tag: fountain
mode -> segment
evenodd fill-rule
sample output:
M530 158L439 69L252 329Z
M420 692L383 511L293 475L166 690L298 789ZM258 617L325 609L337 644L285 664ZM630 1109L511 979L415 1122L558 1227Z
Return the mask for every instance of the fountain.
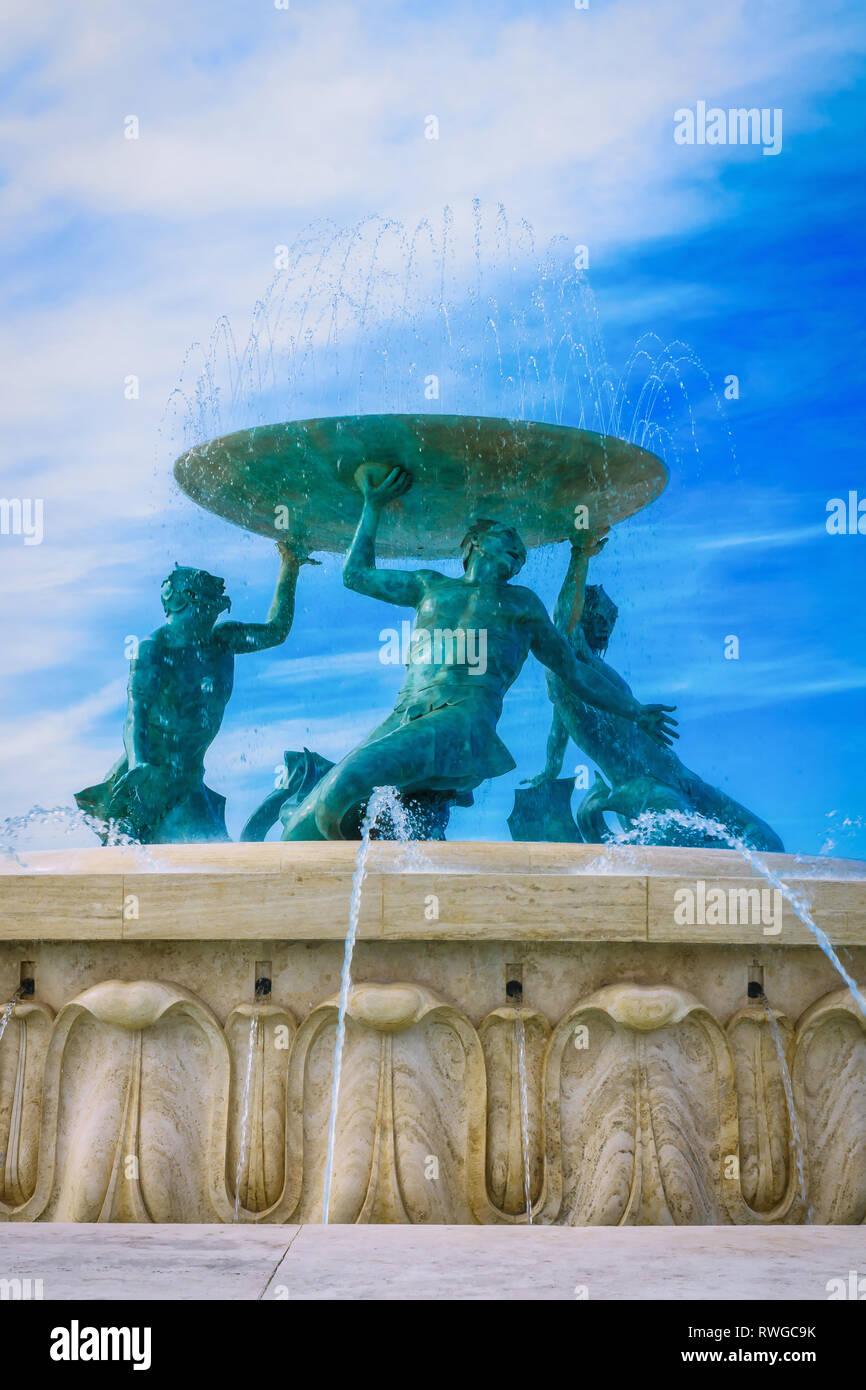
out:
M0 1021L0 1213L10 1221L332 1222L502 1225L862 1223L866 1216L866 949L866 864L786 854L767 823L687 769L673 754L670 706L641 705L603 655L616 607L586 581L586 565L615 526L654 503L667 484L666 432L651 419L663 387L656 371L631 405L556 326L549 277L520 322L546 346L533 355L509 345L479 286L440 317L454 367L463 326L474 324L484 341L459 413L409 410L401 380L419 384L417 311L405 285L374 336L384 386L371 413L369 376L342 370L360 349L341 323L316 341L313 285L289 337L297 387L289 420L237 419L276 353L282 301L269 292L248 350L231 354L232 399L222 402L212 372L189 403L196 430L175 464L180 489L203 510L279 545L280 576L266 623L221 622L223 581L185 565L162 585L166 620L132 674L123 756L104 781L79 793L80 819L103 843L80 851L27 851L9 834L0 857L0 986L9 1002ZM230 694L233 656L288 639L299 568L315 551L344 554L347 586L417 612L405 684L387 720L336 762L310 749L285 752L286 781L249 818L240 844L228 842L221 797L204 784L204 760ZM530 653L551 671L549 764L514 804L511 843L445 841L450 809L515 763L495 732L504 694ZM554 618L531 590L513 582L527 549L569 540L572 557ZM561 771L562 729L589 752L602 774L573 818ZM402 314L413 326L403 378L388 355L388 329ZM339 410L309 409L317 350ZM563 424L563 399L575 360L587 367L573 424ZM738 1006L756 971L766 976L773 1009ZM25 957L38 963L39 991L14 989ZM362 325L371 296L341 291ZM461 556L462 577L432 566Z
M605 528L654 499L667 481L662 461L635 445L564 426L471 417L397 415L316 420L253 429L192 449L178 459L175 470L180 485L200 504L253 531L284 529L285 552L305 556L313 549L348 547L343 573L346 586L417 612L405 682L392 716L282 813L285 839L354 838L372 788L384 778L427 808L419 834L441 838L452 804L471 805L474 788L515 765L495 732L503 700L531 650L576 695L641 730L662 747L672 741L671 706L642 706L589 663L575 660L535 596L523 588L504 588L526 561L525 543L542 545L588 527ZM376 570L375 547L382 555L436 555L460 549L465 575L455 581L437 571ZM145 716L136 713L132 683L128 723L137 728ZM220 649L222 625L213 628L207 642ZM359 520L357 490L364 496Z

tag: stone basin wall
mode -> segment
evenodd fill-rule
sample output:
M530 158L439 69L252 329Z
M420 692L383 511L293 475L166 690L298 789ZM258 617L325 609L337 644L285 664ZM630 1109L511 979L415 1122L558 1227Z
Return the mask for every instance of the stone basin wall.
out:
M518 1223L527 1221L526 1162L532 1221L565 1224L862 1223L866 1217L866 1028L855 1001L783 898L777 918L737 891L767 887L729 851L646 849L613 855L596 847L457 843L416 848L375 844L363 896L344 1058L330 1218L341 1222ZM8 1221L320 1221L338 994L356 846L267 844L34 854L0 872L0 1000L9 999L22 977L35 979L35 993L18 1001L0 1045L0 1212ZM810 907L856 980L866 981L866 864L765 855L765 861ZM683 889L717 906L683 923ZM769 1008L747 994L754 979L762 981Z

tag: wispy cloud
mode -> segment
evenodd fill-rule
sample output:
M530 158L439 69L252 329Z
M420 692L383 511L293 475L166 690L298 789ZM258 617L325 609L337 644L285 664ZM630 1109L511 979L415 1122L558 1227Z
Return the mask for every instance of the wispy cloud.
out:
M143 12L95 3L84 36L73 9L32 21L13 5L12 34L21 51L39 52L25 87L35 100L26 120L10 115L0 133L15 145L15 176L4 193L7 216L31 217L57 196L113 214L136 210L176 221L281 210L283 219L366 204L412 215L417 208L521 187L537 215L562 217L565 200L558 180L579 171L581 222L597 237L648 235L703 217L703 191L686 176L688 150L679 166L669 157L674 106L704 93L721 103L750 91L759 105L772 104L782 84L808 122L821 118L807 103L831 75L847 70L859 39L838 7L833 20L804 4L767 10L740 3L717 7L686 6L679 0L660 0L649 9L637 0L623 0L589 15L565 6L545 13L454 10L432 24L428 13L409 5L335 3L324 18L317 8L219 15L234 50L214 48L213 7L192 3L179 31L175 9L159 2ZM123 119L132 113L141 120L140 140L123 139ZM424 120L432 112L439 117L440 139L424 141ZM633 198L619 196L627 180Z
M379 654L381 649L371 647L366 650L291 657L287 659L272 662L260 675L260 679L268 684L291 685L346 676L379 675L384 669Z
M826 526L814 525L784 530L777 530L749 534L737 533L725 536L706 538L695 543L698 550L721 550L756 545L766 548L787 547L827 539Z

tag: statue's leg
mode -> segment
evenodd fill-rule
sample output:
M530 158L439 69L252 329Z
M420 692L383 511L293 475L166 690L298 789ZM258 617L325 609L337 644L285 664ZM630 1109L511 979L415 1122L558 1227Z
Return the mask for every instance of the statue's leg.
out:
M416 787L418 778L428 769L429 757L425 747L426 739L419 740L417 731L410 726L398 729L373 746L360 748L327 776L323 783L323 796L319 801L316 811L317 826L324 839L342 838L341 825L346 814L360 802L366 802L376 786L395 786L399 790Z
M423 788L423 779L430 769L430 740L433 734L420 728L421 720L408 725L402 725L386 735L361 745L328 772L287 822L283 839L343 839L342 822L353 807L368 800L375 787L394 786L399 790L417 790Z

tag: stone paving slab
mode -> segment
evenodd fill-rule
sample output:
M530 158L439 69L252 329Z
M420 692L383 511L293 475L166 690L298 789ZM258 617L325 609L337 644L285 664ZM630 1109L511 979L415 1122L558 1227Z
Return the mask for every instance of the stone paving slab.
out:
M45 1300L256 1300L573 1300L579 1296L595 1300L828 1300L827 1282L855 1270L866 1277L866 1227L748 1227L640 1228L344 1226L78 1225L6 1224L0 1229L0 1278L42 1278Z
M684 1228L456 1227L304 1226L276 1272L264 1297L317 1299L573 1300L577 1297L612 1300L663 1299L731 1299L742 1300L827 1299L826 1281L856 1268L866 1275L866 1227L706 1227Z
M266 1226L143 1224L8 1223L0 1227L0 1278L42 1278L45 1300L193 1300L197 1299L254 1300L260 1297L300 1228L286 1225Z

